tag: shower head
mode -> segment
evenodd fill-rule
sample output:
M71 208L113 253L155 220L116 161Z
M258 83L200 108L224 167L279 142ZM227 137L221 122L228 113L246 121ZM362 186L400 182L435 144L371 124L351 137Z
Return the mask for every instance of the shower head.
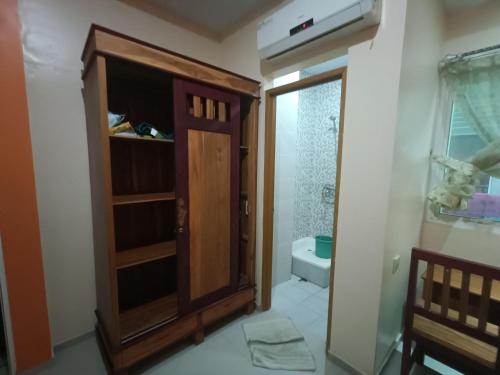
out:
M330 117L329 115L329 120L333 122L333 127L328 128L328 131L333 131L335 133L337 132L337 128L336 121L337 120L336 116L331 115Z

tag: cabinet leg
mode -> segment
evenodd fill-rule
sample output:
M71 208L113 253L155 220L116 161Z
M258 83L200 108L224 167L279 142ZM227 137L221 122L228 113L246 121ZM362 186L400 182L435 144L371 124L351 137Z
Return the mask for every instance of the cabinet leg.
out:
M403 339L403 349L401 366L401 370L400 374L403 375L409 375L412 367L411 352L411 339L406 335L408 335L405 331Z
M201 344L204 340L204 331L205 330L201 329L197 331L196 332L194 335L194 341L195 345L197 345Z
M255 310L255 303L253 302L251 302L246 306L245 311L247 315L249 315L253 314Z

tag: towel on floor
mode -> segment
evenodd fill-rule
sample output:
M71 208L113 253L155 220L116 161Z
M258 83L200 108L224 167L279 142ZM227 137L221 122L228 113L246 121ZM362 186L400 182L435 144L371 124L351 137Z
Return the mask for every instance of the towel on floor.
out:
M253 365L260 367L272 369L279 369L297 371L314 371L316 368L314 357L310 351L303 337L294 326L290 319L274 319L261 322L243 324L243 328L250 351Z

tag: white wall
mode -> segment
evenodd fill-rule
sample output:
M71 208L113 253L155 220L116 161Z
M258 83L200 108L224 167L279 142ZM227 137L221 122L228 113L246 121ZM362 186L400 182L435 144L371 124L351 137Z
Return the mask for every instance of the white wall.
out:
M399 97L398 116L392 167L391 186L385 240L385 251L383 267L382 292L379 315L375 369L379 369L388 357L402 328L403 305L406 299L407 285L411 252L411 248L420 245L420 233L425 204L429 166L429 157L431 148L434 122L434 112L439 86L437 64L442 56L444 36L444 16L441 2L433 0L408 1ZM400 255L400 268L394 275L392 271L393 257Z
M385 0L381 25L374 39L349 48L343 149L340 191L339 215L333 301L332 342L330 352L362 373L371 375L374 371L378 320L382 281L386 226L392 168L393 150L397 122L400 76L406 13L406 0Z
M500 266L500 252L499 248L500 238L500 226L469 223L458 221L450 223L442 223L426 220L423 225L421 242L423 247L432 250L441 251L447 254L477 261L496 266ZM443 56L448 53L454 54L478 49L498 44L500 32L500 1L492 1L480 6L449 15L446 20L446 32ZM441 142L447 142L444 138Z
M348 46L358 43L375 34L373 29L366 30L351 36L330 42L328 45L322 45L318 48L286 58L274 64L261 63L257 48L257 32L258 18L244 26L222 42L222 64L225 69L231 70L261 81L261 101L259 111L258 154L257 189L256 248L256 264L257 304L260 304L261 296L262 262L262 236L263 214L263 190L265 131L265 90L273 88L273 79L338 57L346 55ZM274 12L271 9L268 13Z
M250 23L219 44L184 30L113 0L66 1L62 0L20 0L24 36L27 83L47 289L53 339L56 344L92 330L94 322L95 292L86 135L80 76L81 65L79 58L90 23L94 22L147 41L263 81L264 88L270 87L273 75L343 54L350 45L343 165L335 289L332 353L368 374L373 371L384 255L385 226L392 171L392 148L397 120L397 103L402 55L406 1L385 0L384 19L374 41L360 42L373 34L365 32L332 44L327 48L279 65L262 76L256 45L256 21ZM264 123L264 100L260 108L258 176L256 281L260 286L261 272Z
M273 247L275 253L273 257L273 287L290 279L292 263L292 245L294 229L295 184L296 176L297 146L297 128L299 92L292 92L278 97L276 103L276 134L275 179L275 207ZM298 77L298 72L292 74Z
M386 215L390 194L393 165L393 148L398 117L399 76L403 51L403 38L405 26L406 1L396 0L384 0L384 20L373 41L362 42L374 33L366 32L332 44L329 50L322 48L313 54L280 62L275 68L265 66L266 77L259 76L259 66L255 39L256 23L251 23L224 42L226 53L224 60L226 67L264 80L264 88L270 87L269 81L273 75L286 73L345 53L349 45L347 95L338 236L332 330L332 346L328 351L363 373L370 374L374 373L379 311L384 263L386 232ZM259 156L257 244L257 280L260 281L261 273L263 152ZM262 102L260 122L259 147L262 152L264 143L263 131L264 123Z
M41 230L47 294L53 344L58 344L92 330L94 325L95 293L94 268L88 158L83 102L80 90L82 86L80 57L89 26L93 22L218 66L221 62L221 45L113 0L20 0L20 4L31 129Z
M299 91L299 104L297 132L297 171L295 185L293 239L297 240L306 237L314 237L318 235L333 236L333 200L329 203L323 199L323 193L326 185L335 186L336 176L337 145L338 135L338 119L340 118L342 82L338 80ZM307 70L301 70L301 77L310 75Z

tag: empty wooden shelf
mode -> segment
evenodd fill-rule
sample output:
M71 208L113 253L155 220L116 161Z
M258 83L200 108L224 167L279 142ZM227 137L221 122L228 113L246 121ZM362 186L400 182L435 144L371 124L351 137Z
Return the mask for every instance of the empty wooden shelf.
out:
M138 203L175 200L175 192L168 192L166 193L161 193L139 194L134 194L117 196L113 196L113 205L131 204Z
M147 246L135 248L118 252L116 254L116 263L117 269L125 268L128 267L151 261L169 257L176 255L176 241L168 241Z
M139 141L135 142L127 141L118 141L114 140L110 142L110 156L111 166L112 188L113 195L117 196L139 194L147 194L171 192L175 191L175 150L172 143L160 142Z
M174 343L191 335L198 344L204 339L204 328L238 310L253 311L255 298L255 221L258 107L260 83L94 25L92 25L83 54L83 75L92 201L97 307L96 333L104 356L114 371L122 373L138 362ZM133 127L146 122L170 139L157 139L123 134L109 135L108 112L123 114Z
M158 200L156 201L138 202L131 204L125 204L113 205L113 209L115 242L115 250L119 252L139 247L151 245L162 242L175 240L176 234L176 200Z
M125 341L133 336L151 329L158 326L160 324L165 323L175 318L177 314L177 307L178 305L176 293L168 296L160 298L149 303L124 312L120 314L120 324L121 340Z

